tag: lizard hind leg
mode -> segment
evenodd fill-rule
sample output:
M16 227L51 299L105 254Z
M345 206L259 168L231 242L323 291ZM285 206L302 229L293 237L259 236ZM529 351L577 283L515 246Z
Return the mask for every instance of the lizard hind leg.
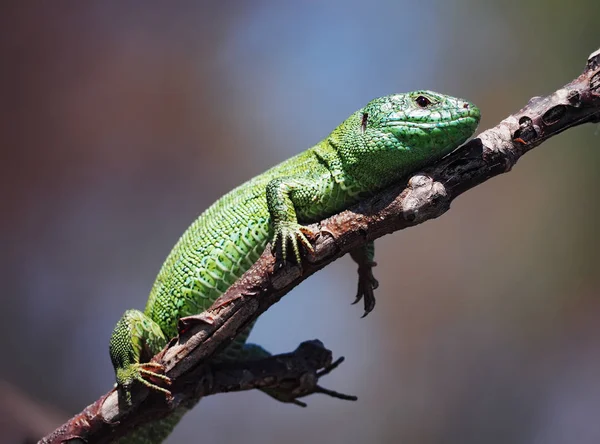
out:
M153 390L161 392L170 397L170 392L160 385L170 385L170 379L162 373L163 369L162 364L147 361L164 347L167 341L159 325L145 314L137 310L127 310L117 324L110 339L109 350L111 359L116 375L117 385L124 395L127 403L131 405L131 387L134 382L138 382Z

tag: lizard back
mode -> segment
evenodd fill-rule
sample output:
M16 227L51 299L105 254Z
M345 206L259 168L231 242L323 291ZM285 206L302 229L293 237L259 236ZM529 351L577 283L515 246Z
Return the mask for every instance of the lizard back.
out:
M265 190L269 182L275 178L292 176L300 171L310 174L315 181L327 182L330 187L334 186L329 170L311 149L298 154L234 189L215 202L190 225L180 238L164 262L152 288L144 313L158 323L168 338L177 335L176 325L179 318L203 312L242 275L259 258L272 235L272 230ZM297 209L299 221L306 222L315 220L317 210L311 207L313 211ZM337 199L328 199L323 205L332 213L347 201L338 197Z

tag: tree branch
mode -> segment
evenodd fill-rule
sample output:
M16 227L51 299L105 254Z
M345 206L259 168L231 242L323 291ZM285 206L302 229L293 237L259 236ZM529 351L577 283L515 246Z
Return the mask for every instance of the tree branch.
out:
M204 363L273 304L306 278L356 247L387 234L439 217L448 210L453 198L495 176L509 171L520 157L549 138L569 128L586 123L600 123L600 49L589 56L583 74L547 97L533 97L525 107L464 145L436 164L389 188L343 212L309 227L318 234L314 240L315 254L307 255L302 266L290 265L277 269L269 246L258 261L205 312L180 320L178 337L173 339L153 360L165 365L165 374L173 380L172 392L175 400L169 405L155 393L150 394L144 386L135 391L134 406L128 412L119 407L114 389L42 441L49 443L61 442L76 435L90 442L106 442L123 433L125 424L140 424L169 414L177 405L190 405L203 396L232 389L243 390L259 387L282 387L282 380L293 381L292 386L298 388L303 375L311 374L314 381L312 388L299 390L304 395L317 392L318 368L328 368L327 360L312 359L313 365L301 364L302 357L287 354L303 372L289 372L284 368L267 374L270 378L262 379L265 362L252 364L263 370L250 370L256 377L249 382L242 370L249 370L249 363L236 363L241 372L237 383L224 384L228 389L215 389L215 385L206 384L206 369L213 366ZM180 381L190 381L190 375L202 382L192 390ZM212 380L218 380L218 370L212 370Z
M40 443L82 442L93 443L109 443L126 435L135 428L149 422L164 418L173 413L176 407L192 408L201 397L220 393L258 389L276 389L279 400L304 407L307 405L297 399L317 392L345 400L356 400L356 397L342 394L324 388L318 385L319 379L338 367L345 359L339 358L333 363L331 353L319 340L305 341L292 353L276 355L261 359L244 361L200 364L173 382L172 389L173 399L165 403L165 396L157 392L150 393L146 390L138 390L133 392L133 403L130 408L124 404L114 389L83 410L49 435L42 439Z

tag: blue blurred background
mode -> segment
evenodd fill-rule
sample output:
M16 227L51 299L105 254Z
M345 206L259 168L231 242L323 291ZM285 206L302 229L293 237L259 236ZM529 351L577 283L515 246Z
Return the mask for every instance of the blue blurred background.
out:
M1 144L0 259L2 286L0 318L1 442L23 442L25 434L38 438L108 390L115 381L107 347L112 328L125 309L143 307L155 275L168 251L194 217L227 190L322 139L342 120L375 96L424 88L463 97L478 104L483 113L482 130L494 125L535 96L550 93L580 73L588 55L600 46L599 1L468 1L348 1L322 2L231 1L215 2L6 2L1 8ZM352 306L356 282L355 267L347 257L305 282L261 318L250 339L277 353L291 351L305 339L319 338L347 363L323 381L327 387L358 395L355 404L313 395L306 410L277 403L257 391L207 397L179 426L168 442L255 443L532 443L600 443L600 290L597 189L600 185L598 127L589 125L562 133L523 158L511 173L494 179L459 198L444 217L381 239L377 244L378 306L365 320L360 307Z

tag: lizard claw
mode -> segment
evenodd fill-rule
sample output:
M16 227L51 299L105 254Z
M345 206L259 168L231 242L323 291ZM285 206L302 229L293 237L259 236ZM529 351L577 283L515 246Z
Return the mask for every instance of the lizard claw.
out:
M140 376L139 380L145 385L159 391L166 393L171 393L169 391L157 385L156 382L160 382L165 385L169 386L173 383L170 378L163 374L164 372L164 366L161 364L153 362L149 362L147 363L139 364L139 370ZM149 382L154 380L155 382ZM149 370L154 369L156 370Z
M367 315L374 309L376 300L375 301L374 291L379 285L378 281L374 278L372 268L377 265L375 262L370 262L359 266L358 271L359 276L358 283L357 294L355 300L351 303L356 305L362 298L364 301L364 311L363 318Z
M311 237L315 234L306 227L294 222L280 222L275 229L275 233L272 240L272 248L277 257L277 260L280 264L289 259L288 246L292 246L293 256L297 264L301 264L300 244L309 252L313 253L314 249L307 237Z

